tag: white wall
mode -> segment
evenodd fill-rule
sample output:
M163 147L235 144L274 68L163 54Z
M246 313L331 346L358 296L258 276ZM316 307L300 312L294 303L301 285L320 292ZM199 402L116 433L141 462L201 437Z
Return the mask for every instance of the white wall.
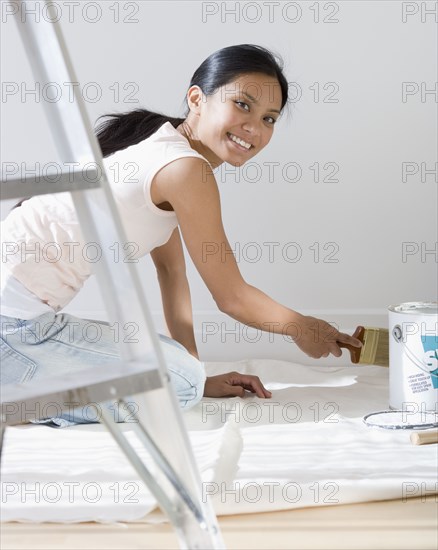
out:
M93 124L100 114L142 106L179 116L188 82L195 69L212 51L234 43L258 43L282 54L293 100L289 114L279 123L269 147L239 171L230 166L219 169L217 176L221 194L225 227L245 279L288 307L320 316L352 331L357 323L386 326L386 306L403 301L437 300L437 176L436 17L432 12L437 2L362 1L314 2L118 2L82 2L80 6L62 0L57 3L61 24ZM2 171L16 164L31 167L35 162L46 163L58 159L40 106L47 94L36 96L26 92L35 86L14 22L2 4ZM261 357L307 360L281 337L256 333L220 314L202 281L187 256L198 345L203 360ZM83 316L105 318L96 282L91 279L67 310ZM141 267L158 330L162 329L160 294L151 260L145 257ZM316 162L320 167L320 181L315 181ZM2 206L3 218L11 203L7 200ZM69 87L59 84L63 94Z

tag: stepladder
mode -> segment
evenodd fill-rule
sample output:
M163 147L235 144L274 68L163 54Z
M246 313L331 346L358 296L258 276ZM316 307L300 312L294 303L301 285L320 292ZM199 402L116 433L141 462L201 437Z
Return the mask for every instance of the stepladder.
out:
M60 159L70 166L74 163L75 170L62 175L56 182L44 176L10 178L2 180L2 199L20 198L49 193L64 193L69 197L85 241L99 243L101 258L93 267L110 321L122 324L134 323L137 330L136 341L119 339L120 359L104 368L96 364L78 379L74 374L53 377L40 384L10 384L2 388L2 436L7 427L38 418L44 404L56 402L59 410L67 410L72 402L80 406L115 401L122 407L133 397L138 404L131 427L151 458L147 465L138 455L114 417L105 406L101 406L101 421L154 496L174 528L181 548L225 548L211 503L203 496L201 479L174 391L171 386L165 360L151 316L136 263L116 261L111 248L114 243L127 243L123 226L102 161L102 155L88 117L83 99L77 89L73 89L74 101L64 96L55 102L43 102L44 110ZM36 81L61 83L78 81L52 4L48 1L8 0L8 12L15 21ZM26 8L35 10L44 8L45 18L24 17ZM28 412L23 419L23 409Z

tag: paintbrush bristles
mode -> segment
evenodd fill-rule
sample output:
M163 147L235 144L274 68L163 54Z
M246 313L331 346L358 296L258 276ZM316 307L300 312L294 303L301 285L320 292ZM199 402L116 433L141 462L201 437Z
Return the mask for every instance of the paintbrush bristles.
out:
M386 329L379 329L379 340L376 352L374 364L386 367L389 367L389 331Z
M389 365L389 332L387 329L379 328L365 327L365 331L363 341L363 345L360 356L359 363L362 364L367 364L378 365L388 367Z

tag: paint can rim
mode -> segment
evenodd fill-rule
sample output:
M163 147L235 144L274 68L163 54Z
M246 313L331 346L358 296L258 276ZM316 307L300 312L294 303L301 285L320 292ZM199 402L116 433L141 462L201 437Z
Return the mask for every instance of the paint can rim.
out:
M411 314L416 315L420 314L427 315L438 315L438 302L406 302L400 304L388 306L388 310L391 312L396 313Z

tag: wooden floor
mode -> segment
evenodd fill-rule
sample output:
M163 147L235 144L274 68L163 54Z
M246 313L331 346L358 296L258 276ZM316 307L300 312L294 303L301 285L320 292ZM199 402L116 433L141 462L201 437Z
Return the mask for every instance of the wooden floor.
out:
M222 516L219 520L227 548L232 549L299 549L303 550L330 549L342 550L347 549L386 549L409 550L436 549L438 545L438 495L428 495L427 497L395 501L373 502L350 505L301 509L281 512L232 516ZM7 523L2 525L1 550L66 549L90 550L99 549L179 549L177 540L169 524L132 523L128 524L105 525L93 523L75 524L29 524Z

